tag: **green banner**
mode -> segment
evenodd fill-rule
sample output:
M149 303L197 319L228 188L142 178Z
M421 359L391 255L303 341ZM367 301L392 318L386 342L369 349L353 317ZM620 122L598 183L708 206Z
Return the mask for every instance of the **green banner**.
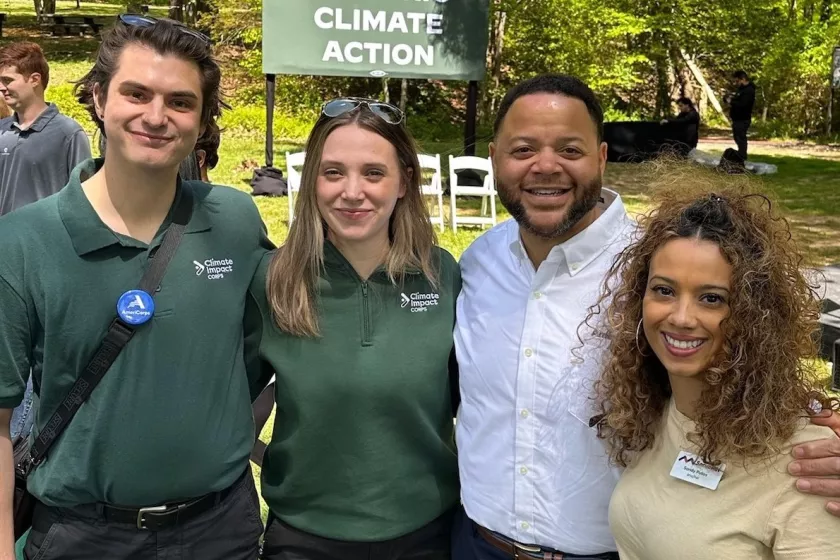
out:
M263 0L263 71L267 74L284 74L473 80L480 80L484 77L488 23L488 0Z

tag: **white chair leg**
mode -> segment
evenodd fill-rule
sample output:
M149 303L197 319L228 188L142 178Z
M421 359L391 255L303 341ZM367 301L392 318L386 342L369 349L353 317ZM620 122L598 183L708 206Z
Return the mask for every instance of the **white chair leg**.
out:
M444 219L444 210L442 193L439 191L437 196L438 202L438 210L440 232L444 232L445 228Z
M450 196L451 200L450 202L451 220L451 224L453 233L457 233L457 218L456 199L455 195L450 190Z
M497 222L496 205L496 199L495 192L491 197L491 215L493 226L495 226Z

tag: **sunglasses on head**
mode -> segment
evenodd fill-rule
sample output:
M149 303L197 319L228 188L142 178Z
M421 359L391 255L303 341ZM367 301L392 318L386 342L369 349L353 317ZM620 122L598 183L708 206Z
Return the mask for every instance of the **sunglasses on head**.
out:
M156 18L148 16L135 14L120 14L117 19L125 25L133 27L151 27L158 24L160 20ZM167 20L174 26L186 34L198 39L208 46L212 45L209 36L190 28L181 22Z
M399 108L390 104L370 99L349 97L336 99L325 103L322 108L322 114L330 118L334 118L351 112L364 105L375 115L390 124L400 124L405 116Z

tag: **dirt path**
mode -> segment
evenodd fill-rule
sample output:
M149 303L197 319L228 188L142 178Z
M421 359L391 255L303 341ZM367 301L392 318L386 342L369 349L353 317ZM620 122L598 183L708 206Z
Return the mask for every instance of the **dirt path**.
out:
M828 145L802 141L762 140L749 140L749 149L751 153L766 155L802 157L815 157L840 161L840 145ZM736 147L731 136L717 135L711 135L700 138L697 148L702 151L708 151L721 152L728 147Z

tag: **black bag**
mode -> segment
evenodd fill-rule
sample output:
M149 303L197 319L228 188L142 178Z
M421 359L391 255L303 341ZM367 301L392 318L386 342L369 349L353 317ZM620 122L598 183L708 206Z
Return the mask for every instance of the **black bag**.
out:
M126 323L118 316L112 322L101 344L62 402L30 446L28 434L21 434L13 445L15 472L13 508L13 519L15 540L19 539L31 526L36 499L28 492L27 481L29 474L46 459L47 453L110 368L122 350L132 337L137 327ZM154 258L139 283L139 288L153 297L180 242L192 212L192 198L189 190L183 189L171 223Z
M728 148L724 151L717 169L730 174L740 174L746 172L745 161L738 152L738 151L732 148Z
M253 176L250 182L252 189L252 196L286 196L288 193L288 186L281 170L271 166L268 166L254 169Z

